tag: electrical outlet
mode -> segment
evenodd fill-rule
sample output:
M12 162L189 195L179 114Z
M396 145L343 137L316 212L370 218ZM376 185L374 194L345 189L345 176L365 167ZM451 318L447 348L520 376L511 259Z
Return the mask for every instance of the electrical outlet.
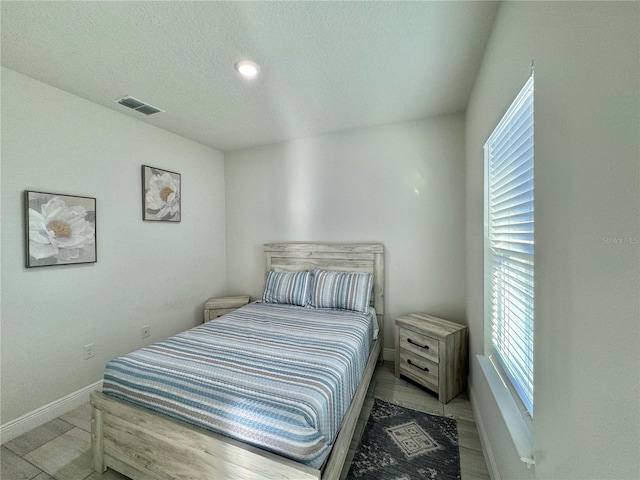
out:
M95 345L96 344L92 343L90 344L84 345L84 359L88 359L94 357L95 355Z
M140 337L143 338L149 337L150 333L150 327L149 325L145 325L140 328Z

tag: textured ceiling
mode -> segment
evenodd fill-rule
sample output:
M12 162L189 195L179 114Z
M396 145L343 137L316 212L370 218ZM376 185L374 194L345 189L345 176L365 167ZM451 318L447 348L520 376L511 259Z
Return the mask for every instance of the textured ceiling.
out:
M107 107L223 151L361 127L464 111L491 29L498 3L481 1L409 2L212 2L170 1L74 2L1 2L2 65ZM129 94L167 112L148 117L113 103L115 99ZM232 66L240 59L250 59L261 65L260 77L251 81L240 78Z

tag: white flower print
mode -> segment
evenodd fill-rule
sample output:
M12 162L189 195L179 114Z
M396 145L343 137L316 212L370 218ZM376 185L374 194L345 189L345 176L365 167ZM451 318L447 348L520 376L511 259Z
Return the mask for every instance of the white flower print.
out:
M149 181L149 188L146 193L145 197L147 210L157 211L157 218L163 218L169 215L173 216L180 211L180 184L179 180L172 177L168 172L160 174L153 174Z
M31 208L29 210L29 255L37 259L42 259L52 257L62 261L69 261L79 258L85 246L93 244L95 240L95 229L86 218L87 212L85 208L81 206L68 207L63 200L58 197L54 197L41 207L41 213Z

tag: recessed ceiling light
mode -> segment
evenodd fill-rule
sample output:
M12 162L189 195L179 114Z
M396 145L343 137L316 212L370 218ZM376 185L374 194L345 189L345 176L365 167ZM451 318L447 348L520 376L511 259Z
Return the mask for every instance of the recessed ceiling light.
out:
M236 63L235 68L241 75L248 78L256 77L259 71L259 68L257 64L251 61L247 60L243 60Z

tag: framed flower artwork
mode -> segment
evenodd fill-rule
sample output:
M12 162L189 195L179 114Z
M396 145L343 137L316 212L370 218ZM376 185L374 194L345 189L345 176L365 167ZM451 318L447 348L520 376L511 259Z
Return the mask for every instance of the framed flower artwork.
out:
M93 263L97 262L96 235L96 198L31 191L25 191L26 268L48 266Z
M142 167L143 220L177 222L181 222L181 174L160 169L144 165Z

